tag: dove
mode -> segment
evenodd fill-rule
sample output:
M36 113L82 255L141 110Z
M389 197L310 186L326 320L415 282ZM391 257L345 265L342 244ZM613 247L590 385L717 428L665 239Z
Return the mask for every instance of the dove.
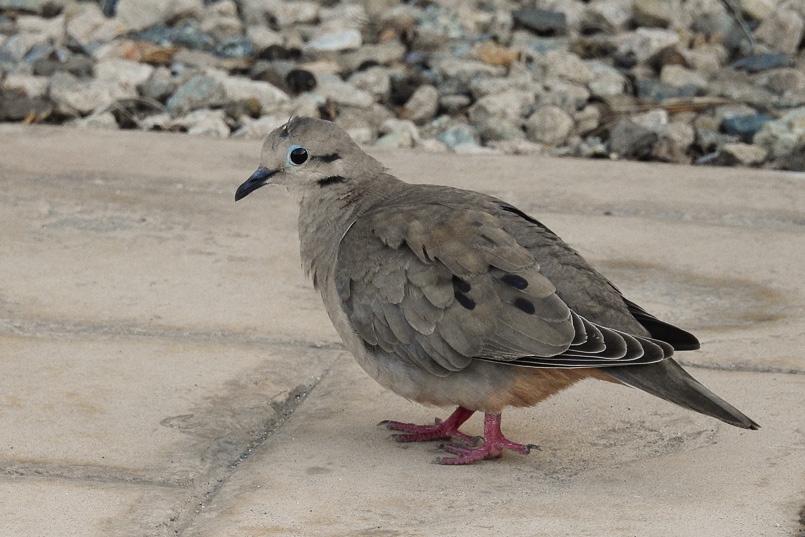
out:
M694 335L658 319L630 300L545 225L509 203L481 193L444 186L406 183L390 174L380 162L363 151L341 128L329 121L297 116L269 134L264 144L258 169L236 190L235 201L266 185L283 186L299 203L298 228L302 263L343 343L364 370L381 385L404 398L426 405L457 408L447 419L424 425L392 421L382 422L399 442L447 440L438 463L456 465L500 457L506 450L526 454L536 445L517 443L506 438L500 427L503 408L532 406L583 379L592 378L633 387L683 407L745 429L758 429L759 425L698 382L673 359L673 352L695 350L701 346ZM484 413L484 437L471 437L459 429L475 412Z

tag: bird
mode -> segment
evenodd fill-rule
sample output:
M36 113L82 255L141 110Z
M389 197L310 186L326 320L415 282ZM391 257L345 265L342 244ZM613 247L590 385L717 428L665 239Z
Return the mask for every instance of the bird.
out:
M335 123L311 117L293 117L266 137L258 169L236 189L236 202L265 185L280 186L299 202L298 229L302 264L342 341L363 369L382 386L407 399L426 405L456 409L448 418L423 425L394 421L381 422L399 442L442 440L445 454L434 462L455 466L500 457L508 451L526 454L538 446L510 441L501 431L501 414L506 407L530 407L583 379L592 378L633 387L683 407L744 429L759 429L758 424L695 380L672 357L675 351L697 350L701 345L693 334L660 320L630 300L573 249L547 227L512 204L482 193L439 185L406 183L390 174L383 164L365 152ZM472 437L459 429L475 412L484 413L484 437Z

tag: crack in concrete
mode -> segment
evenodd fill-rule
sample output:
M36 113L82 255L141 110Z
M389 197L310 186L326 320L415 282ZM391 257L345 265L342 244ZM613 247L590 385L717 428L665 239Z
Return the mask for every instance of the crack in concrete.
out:
M307 386L299 386L290 392L283 402L272 402L271 406L276 414L265 426L261 434L246 444L233 459L224 464L214 466L206 474L199 477L184 505L178 508L179 512L166 527L170 535L179 536L183 535L207 504L214 499L223 487L237 470L240 464L251 456L254 451L267 442L291 417L315 389L323 379L329 375L331 370L332 364L317 378L315 382Z
M343 344L334 342L312 342L306 339L285 339L258 334L242 333L220 330L199 330L174 327L156 324L145 324L130 322L106 323L78 323L57 319L18 319L0 318L0 335L29 337L44 339L59 336L88 337L111 339L123 337L134 338L185 340L203 343L217 343L223 345L258 346L293 346L325 350L344 350Z

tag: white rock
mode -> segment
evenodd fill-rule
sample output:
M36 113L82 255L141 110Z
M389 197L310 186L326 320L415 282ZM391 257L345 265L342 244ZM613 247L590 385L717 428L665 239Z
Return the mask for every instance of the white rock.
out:
M754 37L781 52L789 54L796 54L796 53L805 33L805 21L801 15L795 11L790 9L782 9L774 12L762 22L754 32Z
M742 165L749 166L758 165L764 162L768 156L768 152L764 148L754 145L742 143L726 143L719 150L727 156L729 160L733 160Z
M616 69L612 67L599 62L594 62L589 66L595 78L590 82L587 85L592 95L599 97L606 97L623 94L626 83L626 79L624 75Z
M77 113L86 114L121 99L137 98L137 91L133 88L118 82L98 79L86 80L80 80L66 72L55 72L50 81L49 94L51 99L63 113Z
M778 120L765 123L759 132L754 135L753 143L766 149L773 158L785 157L790 155L805 143L805 106L790 111Z
M238 8L236 2L233 0L220 0L211 4L206 7L206 15L216 15L230 17L238 17Z
M670 64L663 66L660 75L660 82L679 88L690 85L695 87L705 89L708 85L708 80L701 73L686 68L680 65Z
M408 118L417 124L423 124L434 118L438 110L439 104L439 96L438 91L433 85L423 84L416 89L404 106L404 112Z
M574 122L576 126L576 133L580 135L586 135L599 127L601 118L601 109L597 106L589 105L580 111L576 112L573 116Z
M237 16L229 16L214 14L205 16L200 25L201 30L208 33L219 42L223 41L229 38L243 36L243 24Z
M669 139L675 146L685 150L691 146L695 140L695 129L690 125L686 123L676 121L672 121L666 125L664 125L660 132L660 137L663 138Z
M678 33L673 31L660 29L648 28L639 28L635 31L629 33L622 37L623 41L619 49L620 54L633 54L636 59L640 62L644 62L663 50L675 46L680 43L681 39Z
M304 48L310 52L332 52L358 49L362 44L361 32L353 28L341 32L327 33L320 36L307 42Z
M29 15L21 15L17 17L16 21L17 33L30 33L42 35L59 43L64 36L65 28L65 16L62 14L50 19Z
M320 81L315 91L317 93L326 99L329 99L337 103L348 106L354 106L360 108L369 108L374 102L374 97L369 93L356 88L349 84L331 77L327 77L322 81Z
M256 50L262 50L267 48L272 45L282 45L284 42L284 37L278 32L276 32L263 25L251 25L246 30L246 35L252 43Z
M654 132L659 134L662 131L663 127L667 125L669 120L669 116L667 110L662 109L651 110L651 111L636 115L630 119L632 122Z
M139 127L144 130L169 130L173 120L170 114L164 113L147 116L139 121Z
M603 0L594 2L588 4L582 16L582 24L586 27L599 29L611 34L617 33L625 28L632 17L632 0Z
M379 101L384 101L389 97L391 88L391 82L389 69L382 67L373 67L362 71L355 72L349 79L349 83L360 90L370 93Z
M548 76L553 76L571 81L580 84L587 84L591 82L595 79L595 75L588 65L576 54L562 50L553 50L544 55L544 63Z
M682 56L690 67L699 72L710 76L714 75L720 70L723 63L729 55L723 45L716 44L694 49L685 49L679 50Z
M84 118L80 118L67 124L80 128L107 129L118 130L119 126L113 114L107 111L95 114L92 114Z
M135 61L122 59L109 59L96 63L93 69L96 79L104 80L112 82L117 82L131 88L135 88L149 80L154 70L153 66Z
M762 21L772 14L779 3L779 0L741 0L740 5L742 11L754 20Z
M364 145L369 144L373 140L374 136L373 130L367 126L362 127L355 127L346 129L347 134L358 144Z
M65 30L68 35L83 45L93 42L107 43L126 32L126 28L120 22L114 19L107 19L103 14L100 7L94 3L82 3L80 12L74 14L67 19Z
M115 20L127 31L139 31L160 23L165 23L170 20L181 17L191 17L200 19L204 11L203 0L173 0L169 1L159 0L118 0Z
M268 115L255 119L245 117L241 119L242 126L232 134L232 138L257 139L263 139L274 130L288 121L288 115Z
M172 125L186 128L188 134L209 136L221 138L225 138L229 136L230 130L225 121L225 114L223 110L212 110L200 109L192 112L184 116L173 120Z
M8 38L2 46L4 55L16 62L20 62L30 50L33 46L47 43L48 39L46 35L35 33L19 33Z
M44 96L47 92L50 79L49 77L37 76L21 74L7 74L2 84L3 89L17 91L31 98Z
M545 106L538 109L527 119L525 124L528 139L532 141L550 146L558 146L565 142L573 132L574 124L572 117L559 107L553 106Z
M527 111L535 102L535 97L534 92L513 90L511 90L484 96L469 108L469 118L474 123L483 123L491 117L498 116L513 122L519 122Z
M313 23L318 19L321 8L319 2L307 1L302 0L291 2L287 2L283 0L250 0L251 8L269 14L274 17L279 26L287 26L302 23Z
M220 71L207 71L210 75L217 79L222 83L227 100L232 101L237 101L251 99L255 99L260 103L263 108L272 108L290 101L290 97L285 92L269 83L262 81L254 81L243 77L222 75Z
M542 154L544 147L540 144L523 139L518 140L502 140L489 142L489 145L501 153L509 155L537 155Z
M438 140L431 138L420 140L418 148L428 152L441 153L449 152L447 146Z

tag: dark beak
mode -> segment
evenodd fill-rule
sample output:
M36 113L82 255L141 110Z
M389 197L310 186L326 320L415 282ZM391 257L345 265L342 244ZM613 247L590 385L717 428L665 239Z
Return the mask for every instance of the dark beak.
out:
M245 197L253 191L265 185L275 172L263 167L259 167L237 190L235 196L235 202Z

